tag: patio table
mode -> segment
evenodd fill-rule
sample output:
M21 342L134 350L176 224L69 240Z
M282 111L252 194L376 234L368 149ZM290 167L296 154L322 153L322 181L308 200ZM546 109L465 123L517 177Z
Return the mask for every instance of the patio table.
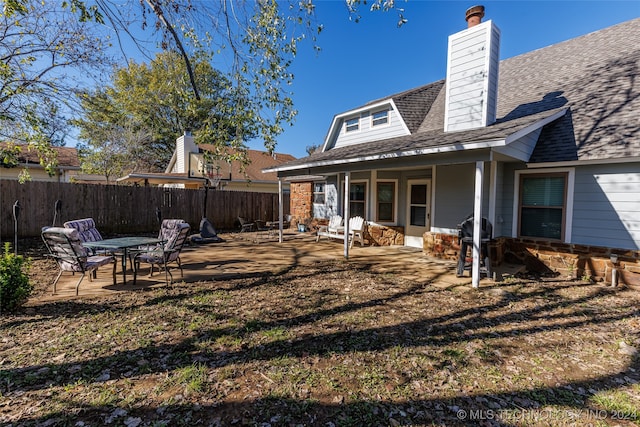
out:
M128 255L128 251L132 248L136 248L140 246L151 245L156 245L165 242L161 239L153 237L133 236L121 237L89 242L83 242L83 246L90 248L105 249L116 251L122 250L122 261L121 261L123 273L123 284L126 284L126 262ZM164 246L160 245L163 251L164 253ZM132 267L135 268L135 263Z

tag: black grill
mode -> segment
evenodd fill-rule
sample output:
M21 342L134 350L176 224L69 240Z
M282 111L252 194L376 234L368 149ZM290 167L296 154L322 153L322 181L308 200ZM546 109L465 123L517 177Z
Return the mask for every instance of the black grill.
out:
M474 217L471 215L458 225L458 234L460 247L460 251L458 259L457 272L458 277L463 276L465 270L471 270L471 262L467 261L468 253L473 247L473 239ZM480 269L487 277L491 277L491 264L489 256L488 244L492 237L492 224L484 216L481 220L481 253L480 255L481 261Z

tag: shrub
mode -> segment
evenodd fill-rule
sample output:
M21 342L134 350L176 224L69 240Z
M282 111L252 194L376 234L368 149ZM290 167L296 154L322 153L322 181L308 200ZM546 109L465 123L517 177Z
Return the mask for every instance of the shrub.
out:
M16 255L11 252L9 243L5 241L4 252L0 258L0 313L7 311L13 311L22 306L28 299L33 289L27 274L31 266L30 262L31 260L20 255Z

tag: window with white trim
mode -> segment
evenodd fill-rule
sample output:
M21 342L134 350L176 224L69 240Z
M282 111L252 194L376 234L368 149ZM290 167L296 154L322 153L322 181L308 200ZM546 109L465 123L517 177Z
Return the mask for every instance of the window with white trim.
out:
M565 235L565 230L567 202L567 173L552 173L548 174L521 174L520 179L519 222L518 236L525 237L544 238L562 240Z
M366 218L366 182L350 182L349 201L349 213L350 217L359 216Z
M372 127L388 124L389 122L388 114L388 110L381 110L383 111L379 111L372 113L371 117L372 123Z
M318 204L325 204L325 196L326 182L314 182L313 195L313 203Z
M376 220L380 222L393 223L395 222L395 215L396 185L396 181L378 181L376 184Z
M359 130L359 119L357 116L356 118L346 119L345 122L345 132L351 132Z

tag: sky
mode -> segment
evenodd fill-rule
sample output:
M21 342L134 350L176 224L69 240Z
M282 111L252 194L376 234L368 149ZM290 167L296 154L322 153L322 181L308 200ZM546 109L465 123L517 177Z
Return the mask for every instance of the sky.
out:
M466 29L465 12L469 7L480 4L486 6L483 21L491 20L501 31L500 59L505 59L640 17L640 0L608 1L456 1L396 0L396 5L403 8L407 23L397 28L398 15L394 12L369 12L367 6L361 7L359 23L350 20L343 0L316 0L316 17L325 26L317 41L322 51L316 55L310 43L300 45L292 68L295 78L291 88L298 115L294 124L278 137L276 152L290 154L298 158L307 156L307 146L322 144L331 124L334 115L356 108L372 100L382 98L436 81L446 77L447 46L448 36ZM265 147L259 141L250 143L250 148L261 150Z

